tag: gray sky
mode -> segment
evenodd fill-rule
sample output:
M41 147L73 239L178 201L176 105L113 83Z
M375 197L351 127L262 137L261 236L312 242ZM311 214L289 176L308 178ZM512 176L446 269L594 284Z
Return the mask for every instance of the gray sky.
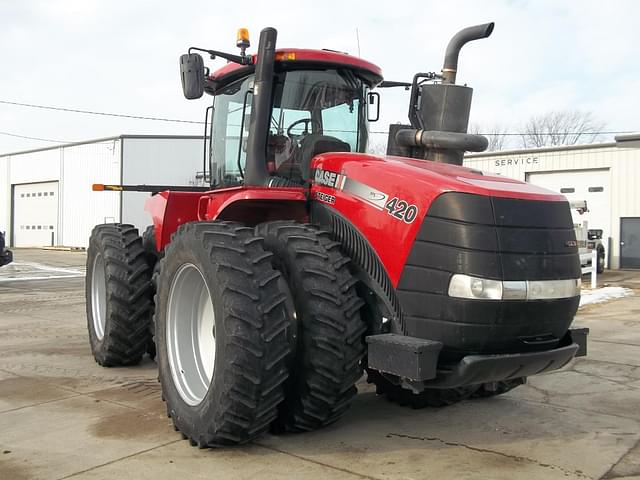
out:
M0 78L0 100L139 115L202 120L207 100L187 101L182 95L176 59L191 45L235 52L235 34L237 27L249 27L255 51L260 29L268 25L279 29L278 47L328 48L357 54L356 26L359 30L361 57L380 65L387 79L408 80L418 71L439 71L448 39L461 27L491 21L497 22L492 37L466 46L461 55L458 83L467 83L475 89L471 121L486 128L499 124L516 133L530 115L567 108L591 111L609 130L640 131L640 35L637 25L640 14L640 2L633 0L589 1L523 0L364 2L333 1L251 2L116 0L0 0L0 56L3 66ZM125 133L170 134L201 134L201 126L55 112L0 104L0 131L20 135L70 141L76 141ZM407 95L401 91L383 95L381 121L371 127L375 130L386 130L390 122L406 122ZM0 153L47 146L56 144L0 135ZM223 65L224 61L207 62L212 69Z

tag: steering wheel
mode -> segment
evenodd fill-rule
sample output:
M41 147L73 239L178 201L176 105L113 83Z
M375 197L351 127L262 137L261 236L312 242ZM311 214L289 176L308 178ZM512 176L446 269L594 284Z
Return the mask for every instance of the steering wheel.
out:
M286 132L288 137L296 140L300 139L305 136L310 134L309 128L310 124L314 129L320 130L321 126L319 122L315 121L311 118L304 118L294 122L288 127ZM304 123L304 131L300 134L296 134L292 132L293 128Z

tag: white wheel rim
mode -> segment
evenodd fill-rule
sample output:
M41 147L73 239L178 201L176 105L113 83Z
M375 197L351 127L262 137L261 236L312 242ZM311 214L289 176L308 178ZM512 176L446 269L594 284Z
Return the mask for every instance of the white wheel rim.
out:
M106 322L106 276L104 260L102 254L98 253L94 259L91 280L91 296L92 318L93 328L97 338L101 341L104 337Z
M215 335L215 319L214 306L202 272L194 264L184 264L178 270L173 278L169 292L166 315L166 340L169 364L174 384L181 398L189 405L195 406L201 403L209 388L213 374L216 356Z

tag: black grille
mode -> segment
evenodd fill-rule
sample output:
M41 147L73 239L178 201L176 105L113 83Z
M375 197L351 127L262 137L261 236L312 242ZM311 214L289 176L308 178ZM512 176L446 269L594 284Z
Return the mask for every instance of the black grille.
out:
M581 269L568 202L549 202L490 197L454 192L441 194L432 204L421 226L402 273L397 291L408 334L441 341L447 351L498 352L523 350L523 340L532 337L561 337L568 327L577 309L579 298L541 301L483 301L452 298L446 293L452 275L458 273L499 280L539 280L580 278Z
M578 278L581 272L573 225L568 204L564 202L552 202L497 198L452 192L443 194L434 201L422 225L407 261L406 267L423 268L454 273L460 273L500 280L537 280Z

